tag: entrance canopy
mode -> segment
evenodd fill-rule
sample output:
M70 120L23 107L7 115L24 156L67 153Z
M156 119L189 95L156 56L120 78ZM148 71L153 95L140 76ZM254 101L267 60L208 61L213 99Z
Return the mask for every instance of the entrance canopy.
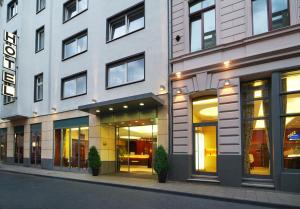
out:
M147 94L143 94L127 97L117 99L106 101L96 103L80 106L78 108L79 110L87 112L93 114L97 114L101 113L102 114L121 113L125 111L132 112L130 111L143 110L147 110L158 107L163 105L163 101L158 97L152 93L145 93Z

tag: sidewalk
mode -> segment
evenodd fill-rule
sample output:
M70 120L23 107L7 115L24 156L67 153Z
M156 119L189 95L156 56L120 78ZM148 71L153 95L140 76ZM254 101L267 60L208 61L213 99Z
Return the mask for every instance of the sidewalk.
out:
M131 188L136 189L152 191L170 193L182 195L215 199L236 202L261 205L262 206L266 206L280 208L300 208L300 193L291 193L269 190L256 189L240 187L240 188L227 187L197 183L176 182L170 181L164 184L160 184L154 179L148 179L136 178L112 175L103 175L96 177L94 177L88 174L67 172L48 170L11 165L4 164L0 164L0 171L19 173L33 175L72 180L90 183L94 183L114 186Z

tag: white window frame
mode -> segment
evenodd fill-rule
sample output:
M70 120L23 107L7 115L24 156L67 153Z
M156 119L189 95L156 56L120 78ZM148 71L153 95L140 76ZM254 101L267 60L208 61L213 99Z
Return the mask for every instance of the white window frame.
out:
M46 0L37 0L36 5L36 12L38 13L44 9L46 8ZM43 5L42 3L43 1Z
M13 0L9 2L7 6L7 21L11 20L14 17L18 14L18 0ZM12 8L14 9L11 9Z
M69 0L71 1L66 2L63 7L64 7L63 12L64 10L63 15L63 21L65 22L71 19L80 14L88 9L88 0L85 1L87 1L86 8L81 11L79 11L79 0ZM67 19L67 16L66 15L68 11L67 8L67 6L73 2L75 1L76 3L76 10L75 15Z
M43 100L43 82L44 80L42 72L41 74L36 75L35 78L35 82L34 80L35 84L34 99L35 102ZM39 98L40 93L39 95L40 90L41 92L41 98Z
M87 94L87 72L85 71L83 72L79 72L81 73L76 74L63 78L62 77L62 81L61 98L62 100L75 97L81 96ZM72 81L75 80L76 84L76 88L75 90L76 94L71 96L65 96L64 92L65 90L65 83L71 81ZM85 92L83 93L78 94L80 93L78 93L77 80L78 79L83 77L85 77Z
M84 31L78 33L63 41L63 60L67 59L82 53L86 52L88 49L88 30L84 30ZM67 57L66 51L67 52L66 48L68 44L72 43L75 42L76 42L76 53L71 55ZM86 36L87 41L86 42L86 49L82 51L79 52L79 49L78 40L84 37Z
M40 27L40 28L36 30L36 52L38 52L44 49L45 41L45 27L44 26ZM44 36L43 37L43 45L41 45L42 41L41 36L42 32Z

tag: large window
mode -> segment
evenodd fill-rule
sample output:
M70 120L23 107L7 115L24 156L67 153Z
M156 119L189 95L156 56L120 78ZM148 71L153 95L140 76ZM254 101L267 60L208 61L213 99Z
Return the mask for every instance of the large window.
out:
M282 79L282 91L281 95L282 101L282 116L283 138L283 145L284 167L286 169L300 169L300 107L300 84L299 86L300 78L300 71L295 71L297 72L292 72L283 74Z
M62 79L62 99L70 98L73 97L83 95L87 93L87 76L86 72L82 72L84 73L81 73L65 78Z
M107 67L107 88L115 87L140 81L143 81L145 78L145 61L144 54L136 56L132 58L127 59L116 63L110 64Z
M252 0L252 10L253 30L253 34L255 35L267 32L272 30L275 29L281 28L289 25L289 13L288 0Z
M215 1L213 0L200 0L202 1L197 0L190 4L190 48L191 52L192 52L213 47L216 45L216 24L215 15L216 17L215 10Z
M88 7L88 0L70 0L64 4L64 21L66 21L83 12L84 11L86 11Z
M44 9L45 9L46 4L46 0L36 0L36 11L37 13L43 10Z
M63 59L66 59L72 57L76 55L84 52L87 51L88 45L88 34L87 30L84 31L79 33L71 37L64 41L63 42Z
M44 41L45 37L44 26L42 26L42 27L36 30L36 42L35 40L36 45L35 48L36 52L38 52L44 49Z
M270 158L271 160L271 148L270 125L269 121L270 115L270 111L269 80L258 80L256 81L242 84L242 100L243 126L243 130L244 160L244 175L270 175L271 165Z
M18 11L18 0L12 0L7 6L7 19L8 21L13 18L13 17L17 15Z
M43 74L38 74L40 75L36 75L34 79L34 100L35 102L40 101L43 99Z
M118 38L138 30L144 28L145 21L144 16L144 3L120 13L108 19L108 32L107 41L110 41Z

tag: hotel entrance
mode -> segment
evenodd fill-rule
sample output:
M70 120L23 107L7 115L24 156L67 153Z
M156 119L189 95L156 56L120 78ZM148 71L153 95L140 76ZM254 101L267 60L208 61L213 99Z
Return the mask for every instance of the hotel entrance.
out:
M119 127L116 128L116 155L117 163L116 167L118 172L126 172L144 174L153 174L153 158L157 145L157 125L151 124L145 125L145 123L143 122L136 121L136 123L140 123L140 125L135 125Z

